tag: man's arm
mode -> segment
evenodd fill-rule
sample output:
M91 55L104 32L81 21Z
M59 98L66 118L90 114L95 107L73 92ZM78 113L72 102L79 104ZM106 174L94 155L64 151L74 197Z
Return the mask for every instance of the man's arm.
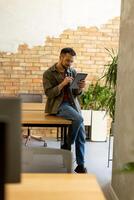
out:
M71 77L67 77L60 83L56 86L53 87L52 81L51 81L53 77L51 77L51 73L50 75L48 71L44 73L43 76L43 83L44 91L47 97L48 96L49 98L53 98L57 96L61 93L61 91L64 87L66 85L73 80L72 79Z
M43 86L45 94L45 95L51 98L52 98L59 95L60 94L60 90L59 90L58 86L53 87L53 86L50 79L52 78L49 73L48 71L45 71L43 75Z

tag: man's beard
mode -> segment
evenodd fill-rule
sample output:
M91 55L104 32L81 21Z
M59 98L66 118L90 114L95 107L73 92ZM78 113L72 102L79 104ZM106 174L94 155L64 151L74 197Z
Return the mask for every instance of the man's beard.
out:
M61 64L64 70L65 68L65 71L68 67L62 64Z
M62 64L61 64L64 70L68 70L70 68L69 64L68 66L66 66Z

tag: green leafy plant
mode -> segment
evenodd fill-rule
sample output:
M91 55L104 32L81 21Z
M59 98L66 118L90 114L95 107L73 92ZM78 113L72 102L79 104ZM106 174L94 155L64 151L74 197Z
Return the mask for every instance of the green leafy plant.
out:
M90 84L87 91L84 91L82 95L80 97L80 101L82 108L82 109L86 109L103 110L105 109L112 119L113 122L114 120L115 109L116 89L117 72L118 58L118 54L112 49L110 50L106 48L106 50L108 54L111 59L110 60L105 66L105 68L102 76L97 82L94 86L94 84ZM104 80L104 84L103 86L100 82L103 78Z
M80 101L82 108L82 109L86 109L101 110L105 110L108 103L109 97L112 95L111 92L107 86L101 86L98 81L96 84L90 84L87 90L83 92L81 96L80 97Z
M111 59L108 63L109 64L104 65L105 67L104 72L104 76L103 74L102 78L105 78L105 85L109 86L109 88L111 88L115 90L116 89L117 77L117 72L118 58L118 54L112 49L110 50L106 48L106 50Z
M112 119L113 122L114 120L115 110L116 96L116 92L117 78L117 74L118 58L118 54L112 49L110 50L106 48L106 50L111 59L105 66L105 67L103 75L100 79L101 81L101 79L105 79L105 86L107 86L111 92L109 93L112 95L109 95L109 99L107 100L106 109L106 110L109 114Z

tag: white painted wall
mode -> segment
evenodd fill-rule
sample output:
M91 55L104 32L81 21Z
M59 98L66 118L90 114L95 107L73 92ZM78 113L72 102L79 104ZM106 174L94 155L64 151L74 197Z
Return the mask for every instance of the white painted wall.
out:
M81 0L83 1L75 0L0 0L0 51L15 51L20 43L28 43L29 46L44 44L45 38L47 36L58 36L64 30L67 28L71 28L75 29L79 26L85 26L96 25L98 26L110 19L116 16L120 16L120 0Z

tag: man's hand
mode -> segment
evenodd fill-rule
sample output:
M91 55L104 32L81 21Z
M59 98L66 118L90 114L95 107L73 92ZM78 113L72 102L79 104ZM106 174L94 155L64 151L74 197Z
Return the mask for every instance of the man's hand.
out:
M78 85L80 90L82 90L85 86L85 80L80 80L82 81L79 81Z
M73 78L74 77L69 76L65 77L65 78L62 83L63 83L64 86L67 85L67 84L72 82Z
M61 91L63 88L65 86L69 83L71 83L73 79L73 77L66 76L68 77L65 77L63 81L58 85L59 90Z

